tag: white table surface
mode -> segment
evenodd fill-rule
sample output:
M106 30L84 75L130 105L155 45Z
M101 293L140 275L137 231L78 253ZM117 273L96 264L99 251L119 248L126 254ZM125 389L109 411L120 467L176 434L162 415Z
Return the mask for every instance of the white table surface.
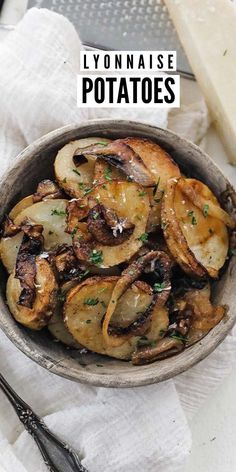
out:
M191 422L191 427L193 439L192 453L186 466L183 472L234 472L236 469L236 364L230 375L217 390L212 397L209 398ZM206 139L206 147L207 151L214 159L231 181L236 185L236 169L227 163L227 159L223 148L215 131L211 128L208 133ZM27 4L27 0L5 0L4 6L0 20L6 24L15 24L23 15ZM0 39L4 36L4 32L0 30Z

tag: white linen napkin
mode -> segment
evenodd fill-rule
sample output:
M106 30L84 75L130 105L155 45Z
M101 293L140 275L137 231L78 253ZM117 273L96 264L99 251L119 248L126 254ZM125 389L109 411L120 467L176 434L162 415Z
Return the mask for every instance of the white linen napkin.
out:
M63 379L46 371L18 351L1 331L0 336L0 370L14 388L44 419L49 427L80 452L83 464L91 472L181 472L191 447L191 433L186 418L191 418L206 397L228 373L236 357L236 343L233 335L229 335L223 344L210 356L195 367L175 379L156 385L132 389L109 389L90 387ZM98 109L94 110L78 109L76 105L76 75L79 71L79 54L81 43L72 25L66 18L43 9L31 9L17 27L0 44L0 172L4 171L13 158L28 144L49 131L66 124L98 117L120 117L147 121L163 127L167 126L168 114L166 110L113 110ZM4 396L0 392L0 472L46 472L46 468L36 447L10 408ZM169 116L169 127L199 143L206 133L209 122L206 106L199 92L190 85L182 83L182 108L171 112Z

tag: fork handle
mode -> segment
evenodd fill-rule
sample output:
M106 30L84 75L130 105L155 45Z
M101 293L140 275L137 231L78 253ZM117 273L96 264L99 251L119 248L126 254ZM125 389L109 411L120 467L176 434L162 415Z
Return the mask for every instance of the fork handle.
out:
M51 472L89 472L82 465L76 452L72 450L72 448L63 442L49 430L41 418L36 415L33 411L16 393L10 386L0 373L0 387L6 395L14 409L18 417L37 444L46 465Z

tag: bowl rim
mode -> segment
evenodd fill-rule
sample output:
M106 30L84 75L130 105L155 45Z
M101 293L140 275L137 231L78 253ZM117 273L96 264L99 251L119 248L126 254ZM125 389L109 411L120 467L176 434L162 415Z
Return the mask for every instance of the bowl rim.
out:
M223 320L202 339L182 352L177 356L173 356L173 366L161 375L158 368L159 363L155 362L146 366L138 367L132 366L133 372L129 370L121 372L114 370L114 374L96 373L84 370L73 372L73 369L68 372L64 365L57 362L49 356L44 355L30 348L25 340L14 331L10 330L5 320L0 317L0 327L5 334L17 348L38 364L53 373L71 380L92 385L106 387L117 387L122 388L143 386L167 380L185 371L205 358L224 340L236 321L236 311L224 320ZM44 135L30 144L16 156L11 164L1 177L0 181L0 185L18 165L23 163L34 154L43 151L47 145L51 145L56 138L61 138L69 132L85 130L89 132L89 128L102 125L104 129L112 125L119 125L120 127L131 126L141 127L147 134L151 131L153 133L162 133L166 136L172 136L177 141L186 145L195 152L200 153L206 160L221 176L227 185L235 191L234 187L224 175L219 167L208 154L195 144L170 130L156 126L144 121L116 119L103 119L102 118L83 121L79 124L71 124L63 126ZM178 356L178 360L185 351L191 354L194 352L194 355L190 355L181 362L174 362ZM210 336L214 332L215 337ZM154 367L150 372L150 366Z

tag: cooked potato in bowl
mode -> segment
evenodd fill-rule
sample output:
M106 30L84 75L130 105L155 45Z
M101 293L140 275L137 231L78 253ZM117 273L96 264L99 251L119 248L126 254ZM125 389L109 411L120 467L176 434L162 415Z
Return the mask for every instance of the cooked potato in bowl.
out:
M231 308L224 297L215 296L224 279L236 251L235 236L235 202L229 189L223 187L219 193L215 184L211 185L210 179L197 171L197 164L190 166L160 140L156 142L154 136L147 137L145 132L125 133L125 128L121 134L107 133L104 138L94 133L63 140L52 157L50 172L37 180L36 187L14 202L2 219L0 257L7 273L6 295L8 307L14 320L34 333L33 341L48 331L48 342L65 352L83 353L86 359L91 353L133 365L134 370L152 363L165 366L171 356L173 364L201 343L207 347L207 335L227 323Z

